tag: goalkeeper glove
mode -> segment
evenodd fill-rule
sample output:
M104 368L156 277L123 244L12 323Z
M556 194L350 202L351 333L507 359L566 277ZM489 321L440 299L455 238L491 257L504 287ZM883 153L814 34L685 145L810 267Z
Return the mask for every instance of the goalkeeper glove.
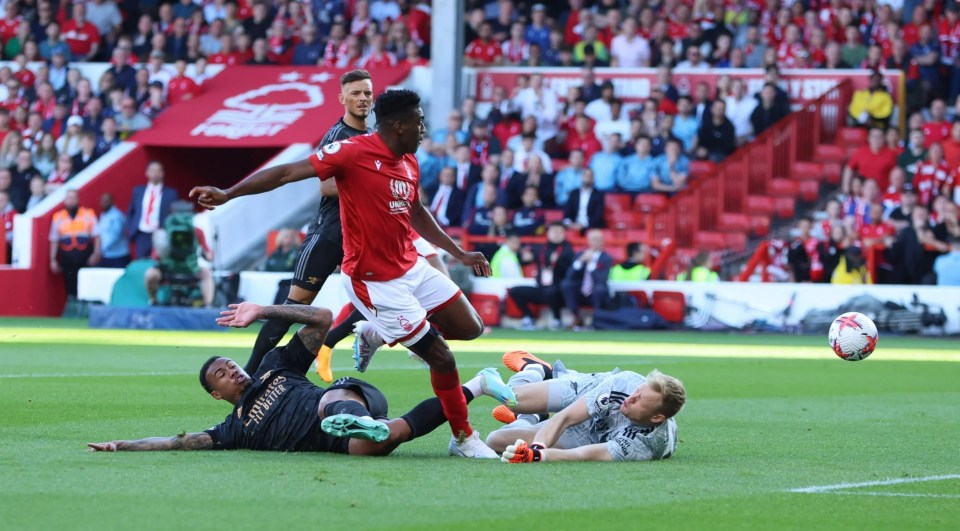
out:
M505 463L522 463L539 462L545 460L544 445L536 442L528 445L524 440L518 439L515 444L507 446L502 454L501 461Z

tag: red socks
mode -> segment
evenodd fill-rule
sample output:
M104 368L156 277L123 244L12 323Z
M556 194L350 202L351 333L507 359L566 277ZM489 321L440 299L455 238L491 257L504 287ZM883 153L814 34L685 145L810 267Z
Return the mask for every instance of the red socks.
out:
M466 437L470 436L473 432L469 422L467 404L459 378L458 372L442 373L430 370L431 382L435 394L440 401L444 414L448 421L454 436L458 437L462 434Z

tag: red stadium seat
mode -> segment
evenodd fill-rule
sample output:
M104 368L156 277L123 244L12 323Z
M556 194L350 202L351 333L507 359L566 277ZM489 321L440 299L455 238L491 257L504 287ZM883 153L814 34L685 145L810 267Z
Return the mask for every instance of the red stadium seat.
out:
M709 161L704 161L696 160L690 162L689 175L691 179L699 179L713 174L716 170L716 164Z
M765 196L754 195L750 195L746 197L745 208L746 212L753 214L762 214L768 216L772 216L776 210L775 202L773 198Z
M842 179L842 170L843 164L836 162L830 162L823 165L823 172L826 182L833 185L840 184Z
M666 291L654 291L652 297L652 309L669 323L676 324L683 323L685 314L685 296L682 292Z
M607 211L605 217L606 222L608 227L615 229L633 229L641 227L643 215L638 212L629 211L621 212L613 212Z
M767 189L768 194L775 197L784 197L795 198L799 192L799 186L797 182L793 180L784 178L774 178L769 181Z
M825 163L828 162L833 162L842 164L845 163L848 158L848 152L845 147L834 145L820 144L815 147L814 157L817 161Z
M751 229L751 218L748 214L736 213L730 213L724 212L719 215L718 224L718 229L725 232L739 232L748 233Z
M660 209L666 206L668 202L667 196L655 193L653 194L638 194L634 200L634 208L639 211L645 213Z
M791 168L792 178L797 179L802 179L825 180L824 169L823 164L816 162L801 162L797 161Z
M698 231L694 236L693 245L699 249L704 250L722 250L727 248L727 244L726 233L709 231Z
M639 308L648 308L650 304L649 298L647 292L643 290L632 290L624 292L631 296L635 299Z
M750 222L753 234L758 237L763 237L769 234L770 230L770 220L769 216L763 215L752 215L750 218Z
M775 199L775 212L777 216L782 219L790 219L794 217L795 213L795 206L796 200L791 197L781 197Z
M517 319L522 319L523 314L513 299L510 297L509 292L504 301L505 307L504 316ZM534 315L539 315L542 310L543 305L532 304L531 307Z
M726 243L727 248L736 251L743 251L746 247L748 238L746 233L734 232L729 233L725 233Z
M847 147L859 147L866 144L868 135L867 129L856 127L842 127L837 133L837 143Z
M798 181L800 197L806 202L815 202L819 197L819 183L815 180L806 179Z
M543 211L545 223L548 224L555 222L562 221L564 216L562 209L546 209Z
M480 316L482 321L485 326L499 326L501 321L500 302L499 296L473 293L468 298L469 300Z
M619 193L608 193L604 195L604 205L606 211L621 212L631 210L631 198L629 194Z

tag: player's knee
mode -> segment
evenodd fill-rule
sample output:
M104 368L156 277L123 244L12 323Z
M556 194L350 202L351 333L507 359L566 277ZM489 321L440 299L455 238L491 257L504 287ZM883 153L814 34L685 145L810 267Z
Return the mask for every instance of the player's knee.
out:
M466 326L461 339L466 340L472 340L481 336L484 330L484 326L481 318L477 312L473 312L471 316L472 318L470 323Z
M490 433L487 437L485 442L490 448L499 453L504 451L505 447L511 443L507 441L508 437L504 430L497 430Z

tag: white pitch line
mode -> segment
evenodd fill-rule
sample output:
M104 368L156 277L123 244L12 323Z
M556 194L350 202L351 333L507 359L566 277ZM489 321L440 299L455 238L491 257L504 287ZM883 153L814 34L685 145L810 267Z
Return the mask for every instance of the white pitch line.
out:
M834 491L832 492L823 492L822 494L856 495L871 496L898 497L934 498L960 499L960 494L935 494L913 493L879 492L869 491L865 492L857 491Z
M844 483L822 486L816 486L791 489L790 492L801 493L819 493L835 491L845 489L850 489L864 487L893 485L937 481L956 479L960 479L960 474L931 476L912 478L899 478L884 480L854 483Z
M197 375L196 371L172 371L168 372L137 372L115 373L44 373L0 374L0 379L47 378L86 378L119 377L164 376ZM417 362L412 362L402 365L377 365L371 368L371 373L380 370L419 370L426 371L428 368ZM458 364L458 369L480 369L493 366L489 364ZM333 367L334 371L339 373L356 372L353 366ZM352 376L362 378L362 374L358 373ZM311 366L310 373L315 370Z

